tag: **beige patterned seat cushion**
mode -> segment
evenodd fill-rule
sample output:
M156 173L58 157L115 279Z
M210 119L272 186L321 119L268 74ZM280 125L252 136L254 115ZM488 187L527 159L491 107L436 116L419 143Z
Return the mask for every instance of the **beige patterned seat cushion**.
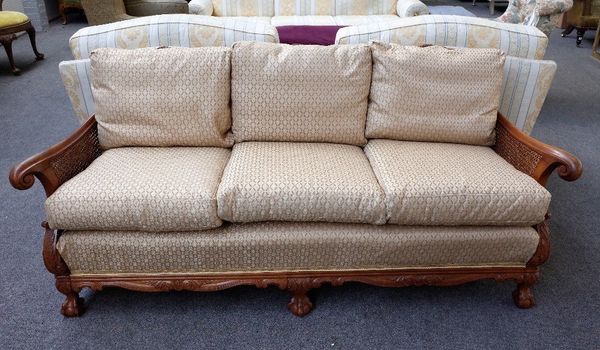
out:
M233 131L236 142L253 141L328 142L361 145L365 144L364 128L371 77L371 56L369 47L365 45L355 46L296 46L251 42L242 42L234 45L232 57L232 99Z
M451 49L435 46L424 48L391 44L376 43L372 45L373 55L373 76L367 120L366 133L367 138L382 138L400 140L447 142L483 145L490 145L494 143L494 134L503 78L504 55L498 49L471 49L463 48Z
M46 200L46 212L50 226L56 229L89 230L193 231L218 227L222 223L217 214L216 193L221 176L230 154L229 149L184 147L174 148L119 148L107 150L85 170L64 184Z
M62 234L58 242L58 250L73 274L186 273L331 270L365 270L399 268L510 266L524 267L535 251L538 243L538 234L532 227L436 227L356 224L267 222L263 223L225 225L216 229L200 232L166 232L162 233L129 231L68 231Z
M411 142L387 140L371 140L365 148L365 152L386 195L386 201L389 223L405 225L532 225L543 221L550 202L550 193L530 177L518 171L488 147L440 143Z
M96 106L96 119L98 123L98 137L102 148L129 146L204 146L231 147L232 141L229 132L231 126L230 95L230 49L221 47L191 48L146 48L134 50L126 50L107 48L96 50L91 57L92 91Z
M367 159L359 147L347 145L313 143L262 142L245 142L234 145L231 158L225 170L217 195L219 218L232 222L289 221L355 222L360 223L383 224L385 220L384 196Z

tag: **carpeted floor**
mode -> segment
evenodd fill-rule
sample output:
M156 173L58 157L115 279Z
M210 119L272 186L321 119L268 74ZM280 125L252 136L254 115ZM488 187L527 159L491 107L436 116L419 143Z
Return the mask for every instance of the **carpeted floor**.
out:
M15 59L24 71L21 77L10 76L6 57L0 52L0 254L0 349L139 348L339 348L392 349L405 348L598 349L600 341L600 62L591 58L592 33L587 33L582 48L576 48L574 36L562 39L558 30L553 33L546 58L558 62L557 75L533 135L544 141L564 148L579 156L584 165L584 175L577 183L567 183L553 176L548 186L552 194L552 257L542 270L542 279L535 289L538 305L530 310L520 310L513 305L511 298L514 283L476 282L457 287L389 289L358 285L321 289L313 293L316 309L305 318L294 317L286 309L287 293L274 289L237 288L217 293L185 293L147 294L116 290L84 294L89 307L83 318L65 319L58 312L64 297L54 289L52 276L44 269L40 253L42 232L39 224L43 219L43 189L38 185L32 190L21 192L11 188L6 177L11 166L67 136L77 125L58 73L58 62L71 58L67 45L68 37L84 24L73 23L66 26L52 24L48 32L38 34L38 47L48 56L45 61L35 63L25 36L15 42ZM472 11L487 15L487 3L481 3Z

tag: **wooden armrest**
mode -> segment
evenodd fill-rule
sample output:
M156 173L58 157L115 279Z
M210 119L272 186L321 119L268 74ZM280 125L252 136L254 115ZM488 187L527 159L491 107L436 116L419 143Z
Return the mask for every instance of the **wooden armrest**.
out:
M94 116L92 116L70 136L61 142L38 154L31 157L13 168L10 173L9 178L11 184L15 189L25 190L31 188L35 181L34 176L38 178L44 187L47 197L56 191L58 187L82 171L95 159L102 153L98 140L97 131L97 124Z
M493 148L497 154L501 156L516 168L532 177L539 183L545 186L550 174L557 168L558 174L561 178L567 181L575 181L581 176L582 170L582 164L577 158L565 150L545 144L527 135L516 128L510 121L499 113L496 128L496 143Z

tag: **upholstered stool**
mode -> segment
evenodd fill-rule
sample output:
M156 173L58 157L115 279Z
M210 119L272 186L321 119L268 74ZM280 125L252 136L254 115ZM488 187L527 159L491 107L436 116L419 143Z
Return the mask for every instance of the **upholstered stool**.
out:
M11 11L2 11L2 4L3 0L0 0L0 42L5 48L13 74L19 75L21 71L15 66L12 51L12 42L16 37L16 33L24 31L28 33L34 53L36 57L36 60L41 60L45 56L37 51L35 39L35 31L28 17L23 13Z

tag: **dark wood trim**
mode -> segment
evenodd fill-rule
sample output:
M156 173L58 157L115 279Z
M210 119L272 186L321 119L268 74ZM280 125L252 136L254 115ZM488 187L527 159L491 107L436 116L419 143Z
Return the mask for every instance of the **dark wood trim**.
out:
M578 159L568 152L557 147L548 145L524 133L516 128L510 121L499 113L496 130L497 134L497 141L495 146L493 147L495 151L518 169L533 177L541 185L545 186L550 175L556 169L560 177L567 181L575 181L582 175L582 164Z
M15 189L25 190L31 188L35 181L36 176L44 187L47 196L50 196L60 185L68 180L87 167L94 159L98 157L101 153L97 137L97 125L94 115L71 135L61 142L38 154L31 157L13 168L9 175L10 182Z

